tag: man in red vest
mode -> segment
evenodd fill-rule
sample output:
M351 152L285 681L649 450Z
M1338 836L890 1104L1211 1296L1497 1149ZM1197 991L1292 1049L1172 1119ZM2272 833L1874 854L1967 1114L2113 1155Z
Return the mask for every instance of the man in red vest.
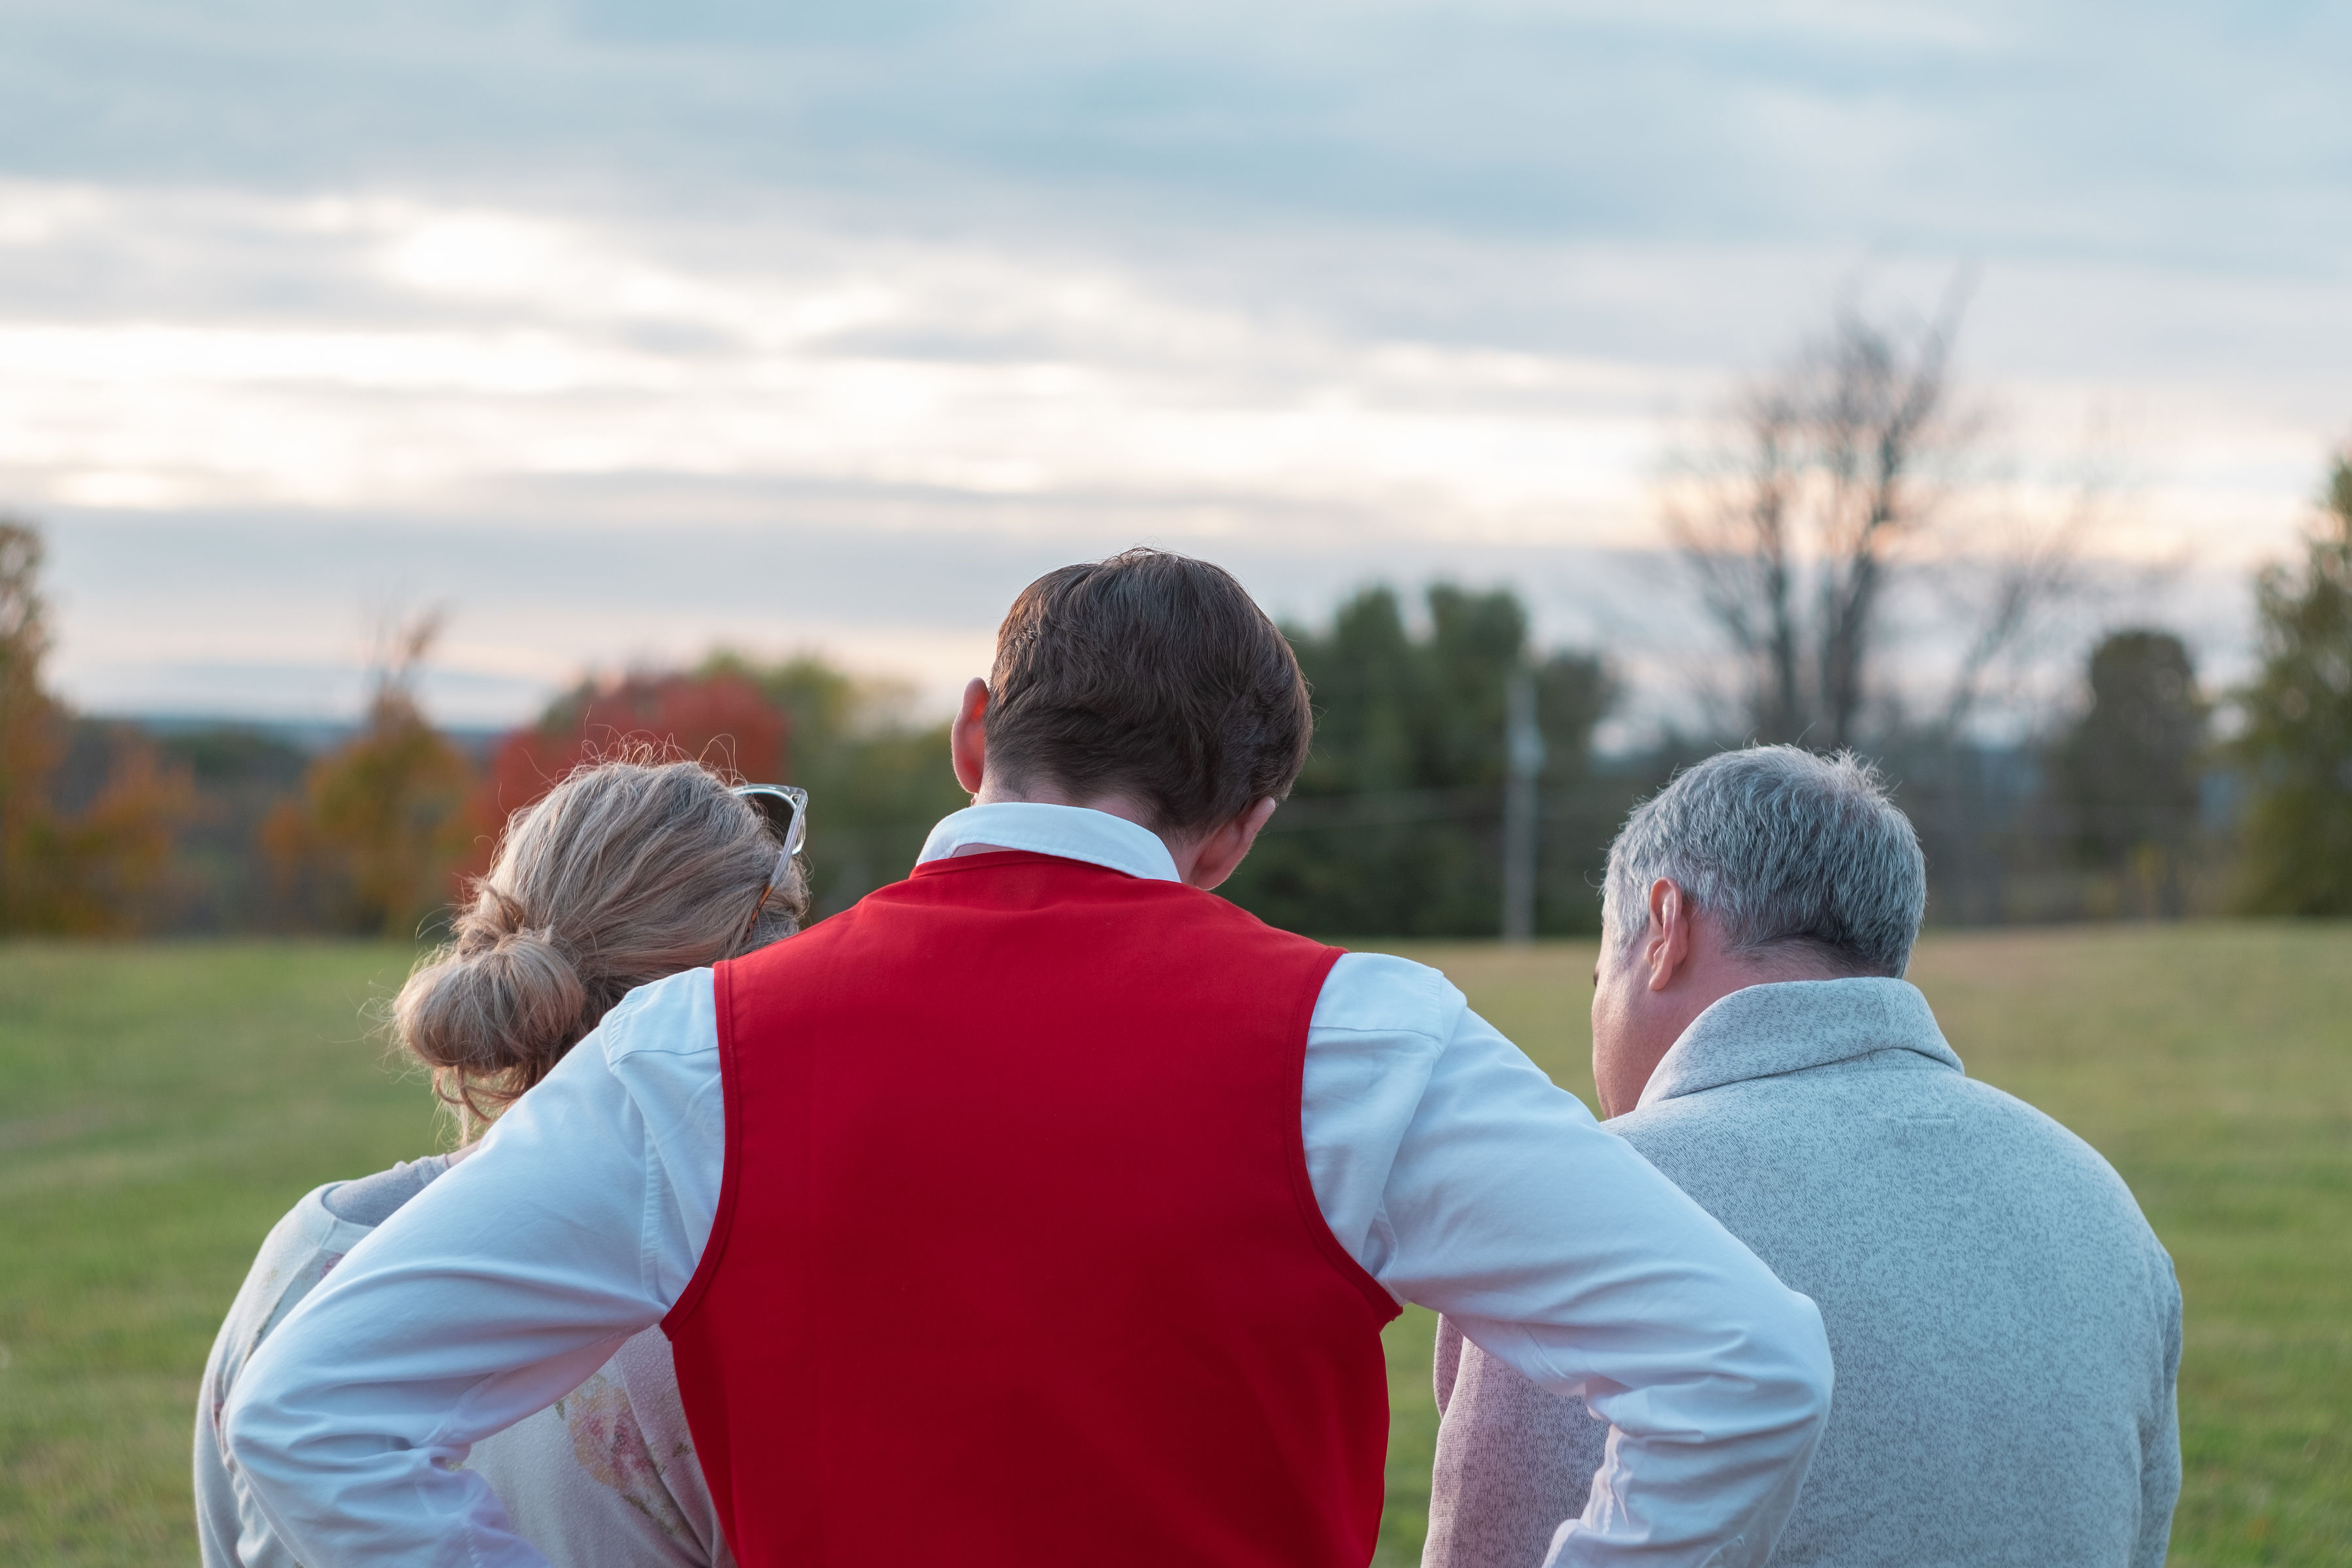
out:
M310 1563L536 1564L486 1486L460 1468L469 1444L563 1395L630 1332L665 1324L696 1442L736 1557L749 1568L934 1563L1361 1568L1378 1534L1389 1415L1379 1330L1408 1300L1440 1310L1489 1352L1615 1427L1590 1505L1554 1542L1556 1563L1762 1564L1794 1500L1829 1404L1830 1363L1817 1313L1479 1018L1435 970L1277 932L1214 896L1287 791L1308 749L1308 698L1287 644L1230 575L1183 556L1139 550L1043 577L1012 606L990 679L971 684L952 729L953 766L975 803L935 829L912 876L788 942L635 991L463 1163L363 1243L260 1349L226 1417L231 1450L278 1531Z

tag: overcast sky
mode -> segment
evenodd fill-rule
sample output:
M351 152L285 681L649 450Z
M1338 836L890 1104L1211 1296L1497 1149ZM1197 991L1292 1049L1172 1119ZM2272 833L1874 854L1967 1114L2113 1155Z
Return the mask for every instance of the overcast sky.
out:
M2179 618L2218 668L2242 650L2245 566L2284 547L2352 417L2352 119L2341 106L2352 11L2315 5L1538 4L1507 0L987 5L181 5L0 2L0 498L49 530L63 689L96 710L320 716L352 710L368 617L433 602L454 611L430 696L451 721L510 721L588 667L689 655L720 639L764 652L814 646L940 694L980 664L1003 604L1040 569L1148 540L1225 560L1277 611L1311 617L1367 580L1514 583L1552 641L1600 642L1655 687L1689 625L1655 561L1652 479L1677 434L1848 299L1925 310L1961 268L1977 278L1959 362L2020 474L2056 476L2095 438L2124 477L2108 550L2188 564L2114 613Z

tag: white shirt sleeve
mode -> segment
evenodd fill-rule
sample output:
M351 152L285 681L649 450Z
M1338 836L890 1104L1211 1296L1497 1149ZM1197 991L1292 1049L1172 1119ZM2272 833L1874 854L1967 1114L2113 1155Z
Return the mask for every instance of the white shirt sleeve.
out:
M1339 1241L1395 1296L1442 1310L1487 1350L1556 1392L1581 1395L1619 1430L1587 1516L1566 1531L1557 1562L1648 1563L1761 1563L1786 1516L1826 1410L1829 1361L1817 1314L1484 1022L1437 972L1399 959L1349 954L1332 970L1310 1027L1301 1120L1313 1191ZM697 970L635 992L501 1120L480 1152L439 1179L356 1248L269 1340L240 1380L225 1418L229 1444L276 1527L314 1563L539 1565L480 1478L453 1468L475 1442L568 1394L628 1336L666 1315L691 1278L709 1233L723 1173L723 1121L710 975Z
M1584 1516L1565 1524L1553 1548L1553 1563L1762 1564L1787 1521L1828 1411L1832 1365L1815 1306L1782 1285L1755 1256L1469 1009L1461 994L1433 969L1381 955L1348 955L1335 966L1313 1018L1304 1089L1303 1121L1311 1183L1338 1238L1395 1297L1442 1311L1483 1348L1558 1394L1579 1396L1616 1428Z
M263 1345L240 1379L224 1416L229 1445L272 1523L309 1563L543 1565L543 1558L514 1532L486 1481L459 1466L473 1444L551 1404L598 1369L629 1336L660 1320L685 1289L708 1238L723 1170L723 1121L710 972L702 969L635 991L495 1125L480 1151L440 1177L360 1244Z

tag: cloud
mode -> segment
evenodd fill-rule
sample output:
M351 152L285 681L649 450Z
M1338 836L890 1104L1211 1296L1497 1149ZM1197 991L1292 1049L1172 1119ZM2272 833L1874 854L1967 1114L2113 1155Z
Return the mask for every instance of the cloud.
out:
M1127 5L885 0L856 7L432 3L373 9L0 0L0 493L56 521L69 600L59 669L89 702L309 704L346 689L360 598L392 578L459 598L465 712L520 711L581 665L724 637L779 646L807 638L932 676L961 666L1024 573L1149 537L1244 561L1287 609L1308 615L1371 575L1522 582L1555 637L1618 637L1594 603L1654 593L1595 564L1651 541L1650 478L1676 429L1780 353L1842 293L1930 300L1962 258L1985 278L1962 342L1963 370L2005 408L2015 462L2044 476L2064 467L2085 408L2105 408L2140 433L2136 492L2152 551L2190 541L2229 571L2280 542L2345 416L2339 367L2352 355L2352 212L2336 198L2352 144L2334 70L2352 24L2328 9L1983 5L1374 0ZM694 592L666 565L756 551L767 582ZM546 569L562 547L647 585L635 599ZM137 589L129 540L178 574Z
M1671 384L1635 367L1467 343L1387 342L1174 294L1153 279L1095 262L943 243L759 229L756 264L701 270L589 222L397 201L142 203L134 194L36 193L57 217L18 246L110 255L147 243L187 252L308 250L316 304L273 311L194 310L163 321L88 308L80 321L0 317L0 462L33 504L406 506L434 513L512 482L653 474L904 490L1328 504L1358 514L1411 504L1421 528L1512 529L1625 501L1619 479L1647 435L1623 410Z
M1245 218L1301 216L1559 238L1864 244L1895 234L1924 246L2153 258L2267 272L2284 264L2264 245L2336 184L2352 142L2329 66L2352 40L2352 23L2333 7L1929 5L1457 4L1297 0L1286 5L880 3L855 7L597 3L320 8L283 1L209 7L17 2L0 10L0 134L22 172L52 177L341 186L414 182L463 189L655 187L666 201L730 201L743 190L808 189L965 217L1011 206L1024 222L1076 199ZM2348 232L2341 217L2322 218L2321 247L2340 266Z

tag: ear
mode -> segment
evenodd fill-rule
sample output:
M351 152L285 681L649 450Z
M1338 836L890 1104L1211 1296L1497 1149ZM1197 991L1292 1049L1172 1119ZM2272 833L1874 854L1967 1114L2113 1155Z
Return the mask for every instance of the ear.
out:
M1649 889L1648 908L1649 930L1643 952L1650 971L1645 988L1654 993L1665 991L1689 964L1693 945L1693 923L1696 912L1681 888L1669 879L1658 879Z
M1201 840L1182 878L1189 886L1212 890L1227 879L1249 852L1257 835L1273 815L1278 802L1270 796L1255 801L1246 810Z
M967 794L978 795L985 778L985 721L990 695L985 680L976 678L968 683L950 727L950 761L956 778Z

